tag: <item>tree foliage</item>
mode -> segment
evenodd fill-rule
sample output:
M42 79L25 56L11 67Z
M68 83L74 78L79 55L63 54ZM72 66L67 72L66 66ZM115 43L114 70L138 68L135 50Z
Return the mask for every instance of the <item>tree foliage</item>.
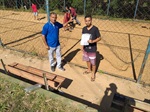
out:
M98 15L105 16L115 17L122 18L133 18L135 11L137 3L137 0L110 0L110 4L109 4L109 0L49 0L49 5L50 11L54 10L58 9L57 10L61 11L64 9L64 5L71 4L76 10L78 14L84 14L84 1L86 1L86 14ZM5 5L5 7L10 8L16 7L20 8L22 2L27 5L28 8L30 8L31 2L35 2L39 8L43 7L41 8L45 9L45 0L0 0L0 6ZM141 19L150 19L150 0L139 0L138 8L136 18ZM109 5L110 7L108 10Z

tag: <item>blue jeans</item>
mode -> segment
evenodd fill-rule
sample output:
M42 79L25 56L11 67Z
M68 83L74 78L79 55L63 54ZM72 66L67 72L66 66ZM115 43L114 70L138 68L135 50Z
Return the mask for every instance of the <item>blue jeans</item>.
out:
M60 46L55 47L57 48L50 47L49 51L48 49L48 54L49 58L50 66L55 66L56 62L55 64L54 57L54 51L56 54L57 67L61 67L61 53Z

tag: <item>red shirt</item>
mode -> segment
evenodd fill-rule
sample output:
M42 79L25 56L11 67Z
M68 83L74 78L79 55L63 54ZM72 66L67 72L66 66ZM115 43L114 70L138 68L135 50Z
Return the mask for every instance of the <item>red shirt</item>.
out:
M77 15L75 9L73 8L69 9L71 10L71 16L74 17Z
M67 12L64 14L64 18L63 23L65 23L69 21L70 19L70 14L71 13Z
M37 8L35 4L32 4L31 8L32 6L32 11L35 12L37 12Z

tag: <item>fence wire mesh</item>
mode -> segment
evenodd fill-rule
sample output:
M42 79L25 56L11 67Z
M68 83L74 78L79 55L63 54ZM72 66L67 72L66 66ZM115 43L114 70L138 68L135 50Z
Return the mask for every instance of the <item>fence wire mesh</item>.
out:
M62 56L65 61L74 63L80 65L85 66L85 63L82 62L82 54L83 53L79 52L80 46L80 40L83 26L85 26L84 21L84 14L93 14L93 24L98 27L101 33L102 39L98 44L98 50L97 54L98 60L97 59L98 69L107 72L111 74L115 74L119 76L137 80L141 67L146 51L149 39L150 39L150 0L96 0L95 1L89 0L80 1L71 0L49 0L49 4L50 12L55 11L58 15L58 21L62 23L63 21L64 15L63 11L66 5L70 4L75 7L78 15L77 18L81 22L81 26L76 25L72 32L66 31L63 29L60 30L60 39L62 54ZM47 57L47 51L44 46L43 42L41 38L41 31L43 26L47 21L46 6L44 0L0 0L0 37L4 45L9 48L28 53L42 57ZM142 81L150 84L150 79L148 78L150 73L149 69L150 67L149 54L147 59L143 74ZM36 3L38 10L38 20L34 20L33 14L31 8L32 3Z

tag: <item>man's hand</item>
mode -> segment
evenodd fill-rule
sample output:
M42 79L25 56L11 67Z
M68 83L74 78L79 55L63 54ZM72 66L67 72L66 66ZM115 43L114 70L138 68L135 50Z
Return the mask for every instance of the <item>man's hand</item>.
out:
M73 19L70 19L68 22L68 23L73 22Z
M88 43L93 43L93 40L88 40Z
M83 52L84 51L84 47L82 45L80 51Z
M83 51L84 51L83 47L82 46L80 50Z
M50 50L50 47L48 46L45 47L47 48L45 49Z

